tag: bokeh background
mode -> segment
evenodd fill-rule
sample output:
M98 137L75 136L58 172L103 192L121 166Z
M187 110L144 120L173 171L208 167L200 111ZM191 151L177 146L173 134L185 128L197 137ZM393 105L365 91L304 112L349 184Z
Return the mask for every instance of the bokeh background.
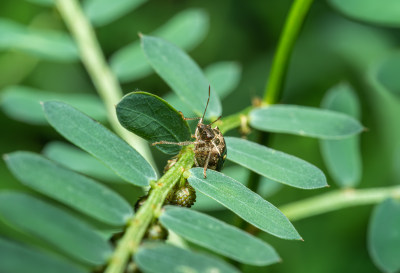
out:
M292 56L281 102L318 107L326 91L334 85L344 81L348 82L354 87L361 104L363 125L369 129L361 135L361 145L363 172L359 188L390 186L399 182L400 156L400 118L399 85L391 90L379 89L371 82L371 70L377 62L395 52L400 42L397 28L371 25L354 21L340 14L325 1L315 1L297 42ZM284 0L249 1L229 0L210 1L152 0L107 25L96 28L97 37L107 58L124 46L138 39L138 33L150 33L181 11L190 8L202 8L209 15L209 28L202 42L188 53L202 67L221 61L235 61L240 64L242 73L239 84L231 94L223 100L223 115L227 116L251 104L252 99L262 96L268 76L271 61L285 19L292 1ZM379 272L369 257L366 238L369 218L373 206L359 206L340 210L294 222L295 227L306 241L298 242L281 240L265 234L259 235L274 246L283 259L282 263L264 268L245 266L243 272ZM3 48L0 52L0 91L17 84L60 93L96 93L89 76L80 62L61 62L37 60L28 54ZM331 188L308 191L285 187L268 200L276 206L327 192L337 188L328 173L321 158L318 140L274 133L269 146L301 158L317 166L326 173ZM44 125L34 125L14 120L0 110L0 153L4 154L18 150L41 151L45 144L52 140L62 138L51 128ZM0 16L35 28L67 31L55 8L44 7L26 1L2 0L0 4ZM143 78L121 84L124 91L144 90L161 96L169 93L169 88L155 73ZM6 168L4 161L0 161L0 189L17 189L29 191L18 182ZM212 214L227 221L233 221L234 216L226 211L219 211ZM156 151L152 150L161 169L167 158ZM17 236L4 225L0 222L0 235ZM124 192L125 197L129 199L136 195Z

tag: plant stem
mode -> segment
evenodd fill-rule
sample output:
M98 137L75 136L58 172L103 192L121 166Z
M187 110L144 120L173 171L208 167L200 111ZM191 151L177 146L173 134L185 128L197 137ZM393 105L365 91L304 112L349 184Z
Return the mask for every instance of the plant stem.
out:
M273 104L277 102L282 92L282 88L286 73L290 56L296 39L313 0L295 0L291 8L285 23L283 31L281 34L276 53L274 57L267 85L264 94L263 101L268 104Z
M245 116L247 117L250 111L255 108L252 106L250 106L246 108L237 113L231 115L227 117L223 118L215 123L219 128L222 134L225 134L227 131L240 127L241 123L241 116Z
M169 170L156 182L152 185L152 189L149 193L149 197L140 209L138 210L133 219L129 221L128 226L124 235L118 243L117 247L112 256L109 262L109 265L104 273L120 273L124 272L126 263L128 262L130 256L135 253L144 235L149 224L154 217L158 217L163 203L168 193L177 182L178 182L184 171L188 170L194 165L194 154L192 145L191 146L183 147L178 162Z
M338 190L314 197L299 201L294 202L280 207L280 209L290 220L294 221L340 209L360 205L365 205L378 203L388 198L400 199L400 186L394 186L396 187L363 189L354 189Z
M102 52L94 31L92 26L83 13L81 6L77 0L57 0L56 5L66 24L75 39L80 51L81 59L89 74L96 88L106 107L110 124L116 133L118 134L140 153L154 166L154 162L147 144L144 140L124 129L119 123L116 115L115 106L121 98L123 93L119 84L109 67Z

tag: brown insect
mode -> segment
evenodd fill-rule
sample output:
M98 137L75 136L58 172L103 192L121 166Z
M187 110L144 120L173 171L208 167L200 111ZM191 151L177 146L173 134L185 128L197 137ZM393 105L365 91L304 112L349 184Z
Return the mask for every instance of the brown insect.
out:
M195 165L198 167L204 167L204 178L206 178L206 172L207 168L219 171L222 169L224 162L226 158L227 151L225 141L223 136L218 127L212 128L210 126L221 118L221 116L216 120L209 124L204 124L203 122L206 111L209 103L210 97L210 85L209 87L209 93L207 103L202 117L192 118L188 118L182 117L186 120L194 120L199 119L195 132L195 134L191 137L196 139L193 141L176 142L161 141L153 143L151 145L164 144L178 145L183 146L193 144L195 145Z

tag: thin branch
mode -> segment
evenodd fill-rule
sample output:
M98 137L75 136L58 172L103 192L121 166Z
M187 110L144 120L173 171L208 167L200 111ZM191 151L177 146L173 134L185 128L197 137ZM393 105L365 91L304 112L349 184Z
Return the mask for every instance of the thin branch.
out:
M394 186L396 187L361 189L355 189L337 190L303 200L294 202L280 207L280 209L290 220L294 221L340 209L354 206L376 204L388 198L400 199L400 186Z
M94 31L92 26L83 13L81 6L77 0L57 0L56 5L66 24L75 39L79 49L82 61L86 68L96 88L106 107L110 124L116 133L118 134L140 153L155 167L148 145L144 140L123 128L119 123L116 115L115 106L122 97L123 93L119 84L109 67L102 52Z
M282 92L283 82L284 82L289 60L293 47L306 16L313 1L314 0L295 0L291 8L288 16L286 20L284 28L281 34L276 53L274 57L267 85L264 94L263 101L268 104L275 104L279 99Z

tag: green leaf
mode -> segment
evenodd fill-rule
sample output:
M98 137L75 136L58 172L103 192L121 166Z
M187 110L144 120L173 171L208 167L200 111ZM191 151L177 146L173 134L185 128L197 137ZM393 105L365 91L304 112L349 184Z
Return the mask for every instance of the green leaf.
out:
M146 243L141 245L137 253L135 254L134 259L140 269L147 273L158 273L163 272L163 273L204 272L204 273L209 272L238 273L240 272L231 265L221 260L201 253L195 253L170 245L159 243Z
M152 33L151 35L159 37L171 42L185 50L190 50L199 44L203 39L208 30L208 14L201 9L188 9L179 13L161 27ZM147 61L145 56L141 48L139 41L135 41L116 52L111 58L110 62L112 70L122 82L132 81L151 74L153 70Z
M107 0L86 0L83 4L83 8L86 15L91 21L95 26L102 26L107 24L119 18L135 9L147 1L145 0L115 0L111 1Z
M397 0L328 0L329 3L336 9L347 17L366 22L380 25L396 27L400 27L400 18L399 14L400 6L400 2Z
M5 159L9 169L23 184L43 194L51 197L75 209L100 221L113 225L124 225L133 214L131 207L123 198L103 185L93 180L69 170L61 167L49 160L37 154L29 152L15 152L10 154L6 155Z
M285 239L297 239L301 240L300 236L288 219L278 209L258 195L247 188L237 181L221 173L211 170L207 170L207 179L203 175L203 168L194 168L190 170L191 175L188 179L189 183L197 190L214 199L232 211L251 224L258 228L275 236Z
M196 192L196 201L192 208L197 210L204 211L209 211L225 209L222 205L213 199L210 198L200 192ZM282 188L282 184L269 179L261 175L259 186L257 190L257 193L264 198L274 195L278 191ZM247 186L248 178L250 172L248 169L241 166L236 165L223 168L222 173L232 178L246 186Z
M112 253L111 245L98 234L94 232L90 226L74 217L65 211L24 193L10 192L4 191L0 193L0 216L6 223L15 228L49 243L61 251L78 260L89 264L96 265L104 264Z
M374 88L382 89L400 98L400 80L398 76L398 72L400 68L400 52L395 52L381 59L377 62L374 65L370 70L369 77L372 83Z
M400 227L400 203L392 199L388 199L375 207L369 224L368 239L368 246L369 252L376 266L383 272L398 272L400 269L400 261L399 257L400 249L400 237L399 233Z
M222 98L226 97L237 85L239 83L241 74L241 68L239 64L235 62L219 62L208 66L205 70L205 74L207 78L214 87L218 95ZM194 117L195 115L188 105L174 93L170 92L164 98L168 103L176 109L183 113L185 117Z
M122 126L128 130L152 143L159 141L181 142L190 140L191 136L189 126L180 113L172 107L164 100L157 96L146 92L133 92L123 97L121 101L118 104L116 109L118 119ZM156 145L157 148L166 153L171 154L178 154L182 146L172 145Z
M227 159L239 164L253 171L274 181L289 185L295 187L305 189L313 189L327 186L326 178L321 170L307 162L303 160L276 150L271 149L259 144L243 139L231 137L225 137L227 148Z
M328 169L337 184L342 187L354 187L360 182L362 165L359 143L359 136L351 136L351 137L339 140L321 140L320 145L323 158ZM347 84L343 83L334 87L330 90L328 92L322 102L322 107L327 109L344 113L359 119L360 113L360 107L358 99L352 88Z
M236 88L240 81L241 73L241 66L236 62L226 61L224 62L220 62L212 64L207 67L204 72L207 78L215 89L220 98L224 98Z
M396 48L395 42L389 31L381 28L373 28L365 24L361 24L347 19L335 16L324 21L324 24L319 26L318 36L310 35L312 41L318 40L321 41L320 47L324 48L326 54L326 50L332 52L331 58L335 58L341 66L345 63L345 65L350 66L351 69L355 69L362 73L375 61ZM315 73L311 73L310 79L315 79ZM325 58L322 62L328 62ZM303 72L310 74L307 70ZM308 54L304 54L306 59ZM332 67L331 65L326 67ZM326 71L320 71L326 73Z
M20 86L9 86L1 93L1 106L4 112L11 118L33 124L46 125L48 124L45 118L40 102L51 100L56 100L65 102L72 105L86 114L100 121L107 121L107 114L104 106L100 98L93 94L71 93L66 94L44 91L28 87Z
M49 253L44 252L38 249L12 241L0 237L0 272L6 273L17 272L44 273L82 273L89 272L89 270L84 270L70 262Z
M55 129L67 139L79 147L91 154L109 167L125 180L139 186L147 186L150 180L155 180L157 176L154 170L148 162L135 150L125 142L103 126L72 107L64 103L52 101L53 102L45 102L43 106L47 120Z
M269 245L261 240L235 227L202 213L190 209L173 206L167 206L159 219L164 226L181 236L185 239L199 245L240 262L247 264L262 266L271 264L281 261L275 250Z
M176 109L181 112L186 117L193 117L197 116L195 114L189 106L178 97L175 93L171 92L170 92L164 96L164 99L175 109Z
M103 181L110 182L115 182L120 183L124 181L112 171L102 163L95 158L89 154L79 149L72 145L62 142L54 141L47 144L42 151L45 156L51 159L61 165L70 169Z
M0 19L0 33L3 33L0 37L0 50L18 50L46 60L64 62L77 61L79 57L78 49L72 39L66 34L59 32L47 30L37 30L28 28L25 26L6 19Z
M142 36L141 40L143 49L146 57L151 65L157 73L186 104L190 106L197 115L202 116L207 103L209 82L198 65L183 51L174 45L162 39L149 36ZM211 96L206 115L207 119L215 118L221 115L221 104L218 97L213 88L211 88Z
M258 108L250 112L250 125L255 128L263 131L281 133L288 133L303 136L314 137L322 139L338 139L343 138L360 133L363 129L362 125L356 120L350 116L332 111L319 109L310 107L287 105L273 105L263 108Z

